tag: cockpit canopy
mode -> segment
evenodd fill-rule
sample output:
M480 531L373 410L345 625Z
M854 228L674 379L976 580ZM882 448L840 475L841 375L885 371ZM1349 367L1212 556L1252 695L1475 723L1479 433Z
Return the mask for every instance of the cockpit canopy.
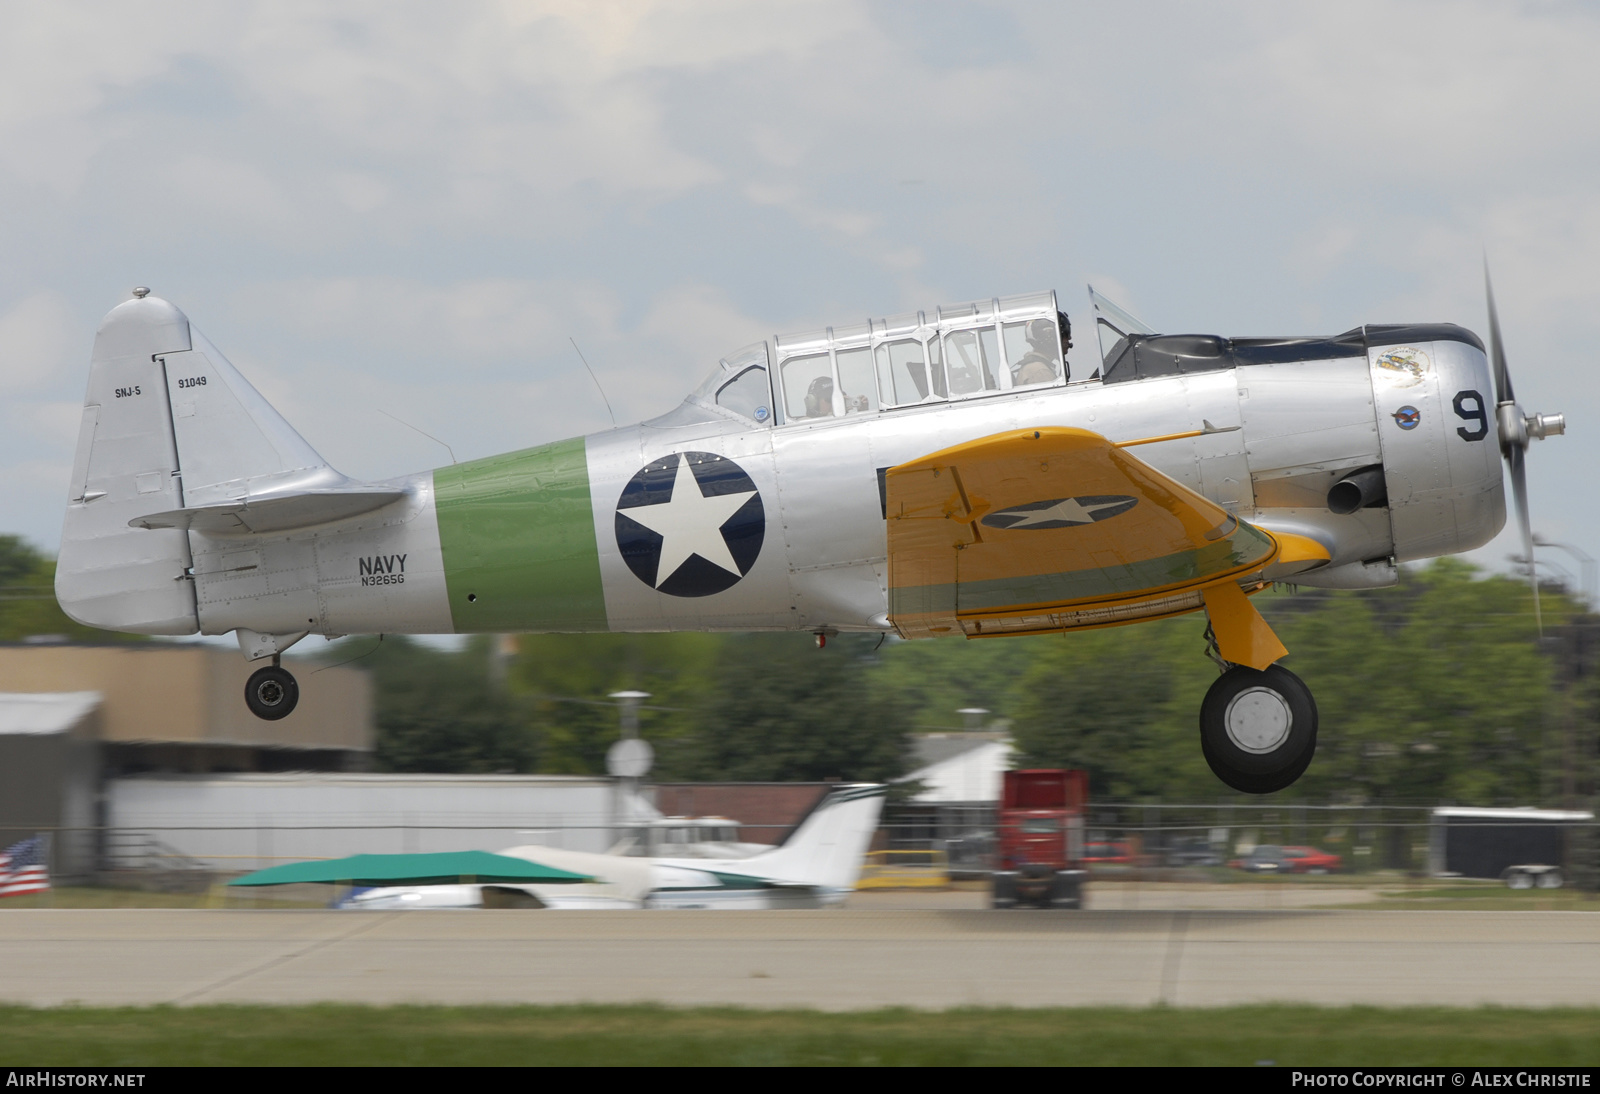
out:
M718 408L765 425L834 418L975 398L1010 391L1058 386L1068 381L1063 332L1069 332L1053 291L938 308L932 316L920 311L850 326L776 337L729 354L691 396L689 401Z
M765 426L890 412L909 407L945 404L1015 391L1063 386L1071 379L1063 352L1070 344L1070 327L1052 291L937 308L932 315L920 311L845 327L774 337L729 354L689 398L685 409L702 416L709 408ZM1077 382L1116 383L1295 361L1363 356L1370 345L1454 338L1483 348L1476 336L1454 325L1365 326L1331 337L1229 338L1200 334L1161 334L1089 287L1102 366Z

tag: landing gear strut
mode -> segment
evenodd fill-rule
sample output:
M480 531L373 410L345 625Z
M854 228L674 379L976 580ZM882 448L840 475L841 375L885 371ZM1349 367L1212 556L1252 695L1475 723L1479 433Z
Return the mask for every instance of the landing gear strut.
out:
M1211 686L1202 705L1200 719L1202 746L1205 757L1215 775L1230 787L1245 793L1264 794L1282 790L1296 781L1308 766L1316 750L1317 710L1309 689L1295 674L1276 664L1261 671L1241 666L1232 666Z
M249 710L259 718L267 720L276 720L284 718L294 710L298 701L298 685L293 675L276 663L258 670L250 676L245 689L245 701Z

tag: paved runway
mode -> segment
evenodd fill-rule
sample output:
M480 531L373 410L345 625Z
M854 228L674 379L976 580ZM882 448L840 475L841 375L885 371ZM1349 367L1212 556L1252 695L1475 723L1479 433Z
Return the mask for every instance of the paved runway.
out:
M1280 1000L1328 1004L1411 1004L1600 1005L1600 914L1580 912L1364 911L996 911L953 908L855 907L809 912L574 912L486 911L361 913L309 910L8 910L0 913L0 999L31 1004L300 1003L311 1001L481 1003L661 1002L848 1009L890 1006L1144 1004L1213 1005Z

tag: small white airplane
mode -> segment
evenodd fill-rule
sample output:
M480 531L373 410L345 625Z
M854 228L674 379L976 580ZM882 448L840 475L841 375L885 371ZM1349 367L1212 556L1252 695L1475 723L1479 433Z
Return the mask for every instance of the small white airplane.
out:
M1533 556L1523 460L1530 441L1564 431L1561 415L1525 415L1515 401L1490 296L1490 353L1473 333L1453 324L1366 325L1329 338L1245 338L1157 333L1091 290L1101 351L1098 367L1068 371L1071 329L1052 292L977 302L769 339L727 355L678 408L648 422L380 482L353 482L328 465L174 306L139 289L105 318L96 337L57 570L56 593L66 613L86 625L153 635L235 634L248 660L272 660L249 678L245 702L262 719L290 715L299 689L277 656L308 634L749 630L892 632L906 638L1017 636L1114 625L1205 611L1208 652L1222 672L1201 706L1201 749L1219 779L1242 792L1269 793L1297 780L1316 750L1317 710L1307 686L1278 662L1288 653L1247 598L1276 582L1354 589L1395 583L1398 563L1479 548L1505 523L1502 454L1509 464L1526 553Z
M628 834L607 851L612 855L637 856L683 859L709 859L726 860L741 859L770 850L773 845L738 840L740 823L727 817L703 817L669 816L627 825Z
M597 882L572 885L466 884L375 888L358 892L339 903L342 908L364 910L518 907L570 910L623 909L733 909L820 908L842 902L854 889L881 813L887 787L873 784L842 784L826 793L781 843L750 856L721 860L705 858L653 858L563 850L536 845L517 846L497 853L593 876Z

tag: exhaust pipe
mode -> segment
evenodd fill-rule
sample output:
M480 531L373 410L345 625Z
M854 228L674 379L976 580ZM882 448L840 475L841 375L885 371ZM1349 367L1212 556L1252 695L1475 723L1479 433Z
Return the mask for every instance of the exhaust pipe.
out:
M1381 507L1387 504L1386 482L1382 465L1358 469L1338 481L1329 491L1327 497L1327 506L1333 513L1342 515L1351 514L1362 508Z

